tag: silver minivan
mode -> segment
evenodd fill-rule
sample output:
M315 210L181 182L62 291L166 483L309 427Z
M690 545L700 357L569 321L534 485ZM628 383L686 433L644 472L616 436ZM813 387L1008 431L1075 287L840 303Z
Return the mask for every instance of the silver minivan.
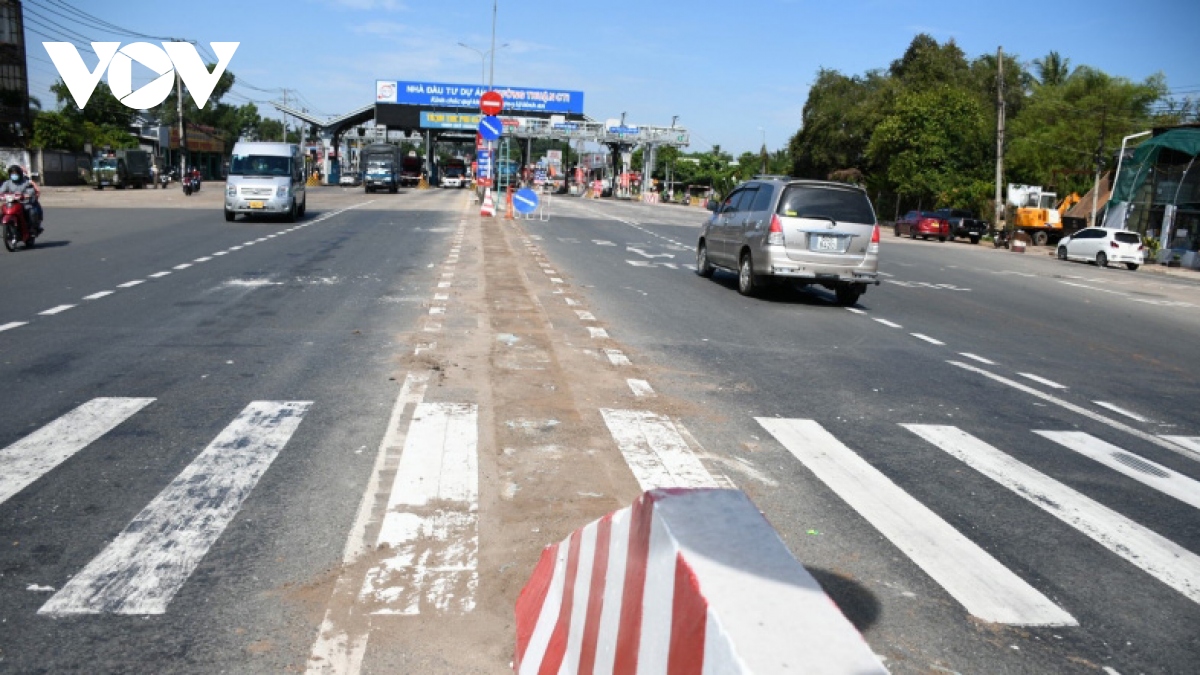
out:
M298 145L279 142L237 142L234 147L230 162L226 183L224 212L226 221L233 221L239 213L249 215L283 215L289 223L304 215L306 207L305 170L303 155Z
M878 256L880 233L870 200L863 188L841 183L771 177L742 183L721 202L711 201L708 206L713 213L701 230L697 247L697 274L709 278L718 267L738 274L738 292L751 296L770 283L784 281L803 286L814 284L833 290L840 304L853 305L869 285L878 285Z

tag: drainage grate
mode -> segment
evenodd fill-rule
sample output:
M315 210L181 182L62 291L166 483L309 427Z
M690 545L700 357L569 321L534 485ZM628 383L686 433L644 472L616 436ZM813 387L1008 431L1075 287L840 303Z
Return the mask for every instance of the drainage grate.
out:
M1161 478L1168 478L1170 474L1154 465L1133 455L1122 452L1113 452L1112 455L1116 461L1138 471Z

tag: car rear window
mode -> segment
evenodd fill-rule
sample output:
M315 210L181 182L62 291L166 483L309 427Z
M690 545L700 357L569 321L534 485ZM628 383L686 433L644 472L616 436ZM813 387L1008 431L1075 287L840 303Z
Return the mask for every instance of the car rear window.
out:
M1116 241L1127 244L1140 244L1141 242L1138 234L1131 232L1118 232L1113 235Z
M875 224L874 212L866 195L858 191L839 188L818 186L794 185L786 188L780 200L777 213L782 216L806 218L831 218L836 221L864 224Z

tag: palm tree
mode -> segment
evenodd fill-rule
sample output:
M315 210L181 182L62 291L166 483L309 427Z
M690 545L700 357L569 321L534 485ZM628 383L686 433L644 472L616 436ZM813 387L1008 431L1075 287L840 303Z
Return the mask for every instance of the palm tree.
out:
M1064 58L1056 51L1050 51L1046 57L1032 60L1037 69L1039 83L1044 86L1058 86L1064 83L1070 75L1070 59Z

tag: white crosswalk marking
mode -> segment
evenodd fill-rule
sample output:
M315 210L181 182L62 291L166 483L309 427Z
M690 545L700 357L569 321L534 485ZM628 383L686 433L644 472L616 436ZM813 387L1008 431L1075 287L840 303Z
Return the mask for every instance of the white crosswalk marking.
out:
M478 578L478 508L477 405L426 402L416 406L377 541L378 548L389 548L393 554L367 573L361 593L362 599L375 607L373 614L415 615L430 611L466 613L474 609Z
M115 540L41 607L38 614L59 615L108 613L138 615L163 614L174 596L230 522L257 483L295 431L311 402L257 402L249 404L180 475L143 509Z
M691 450L672 421L667 417L649 411L601 409L601 413L608 428L632 472L643 490L674 487L721 487Z
M901 425L939 448L1066 523L1124 559L1196 602L1200 604L1200 557L1154 532L1016 460L987 444L954 427L931 425Z
M907 493L814 421L760 417L756 420L814 474L948 592L972 615L989 622L1022 625L1077 625L1076 620L921 503Z
M4 449L0 451L0 505L4 502L151 403L154 398L97 398L89 401Z
M1035 433L1103 464L1165 494L1184 502L1196 508L1200 508L1200 483L1159 464L1127 452L1116 446L1082 432L1035 431Z

